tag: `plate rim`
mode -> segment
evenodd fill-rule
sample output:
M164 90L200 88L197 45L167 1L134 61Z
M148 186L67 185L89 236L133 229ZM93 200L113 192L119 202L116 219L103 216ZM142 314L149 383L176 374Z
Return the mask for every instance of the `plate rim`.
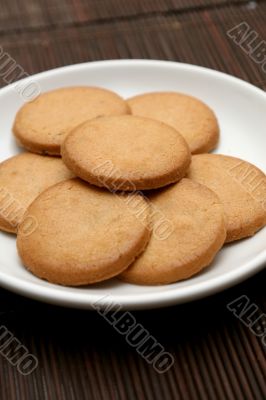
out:
M204 67L199 65L168 60L144 59L112 59L110 60L104 60L90 61L62 66L39 72L17 81L0 88L0 93L7 91L16 87L19 83L22 87L23 84L35 80L33 79L44 77L52 73L54 74L58 74L65 71L69 69L78 68L82 69L90 67L97 66L121 64L138 64L143 66L148 65L166 66L174 68L184 68L192 70L195 69L207 74L217 75L224 78L241 85L247 86L250 89L256 92L266 98L266 92L262 89L236 76L228 74L222 71L217 70L212 68ZM68 86L74 86L73 84Z
M161 308L187 303L208 297L230 288L244 281L266 267L265 266L266 249L254 259L232 271L230 271L225 274L209 279L205 282L194 284L190 287L178 288L171 289L169 284L169 290L161 293L149 293L137 294L136 299L128 300L127 295L113 295L111 294L103 295L83 293L70 293L62 291L54 285L54 287L42 287L34 283L15 277L11 277L0 272L0 283L1 287L8 290L31 299L47 303L70 308L87 309L94 309L93 304L99 303L101 307L101 300L105 297L104 306L111 305L118 305L121 310L135 310ZM5 282L1 282L4 275L6 279Z

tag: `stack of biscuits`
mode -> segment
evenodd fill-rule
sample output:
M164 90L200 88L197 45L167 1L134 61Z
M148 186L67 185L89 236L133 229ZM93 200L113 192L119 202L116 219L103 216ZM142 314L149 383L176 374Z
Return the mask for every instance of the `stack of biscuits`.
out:
M27 151L0 163L0 230L17 234L17 249L24 266L35 275L56 284L75 286L91 284L115 277L132 284L151 285L168 284L190 278L211 264L224 244L251 236L266 225L266 175L250 163L233 157L208 153L217 147L219 139L219 126L214 112L200 100L182 93L168 92L142 94L127 100L108 90L94 87L67 87L44 93L33 101L24 105L16 115L13 131L18 143ZM3 207L4 201L7 197L14 200ZM16 209L11 209L15 201Z

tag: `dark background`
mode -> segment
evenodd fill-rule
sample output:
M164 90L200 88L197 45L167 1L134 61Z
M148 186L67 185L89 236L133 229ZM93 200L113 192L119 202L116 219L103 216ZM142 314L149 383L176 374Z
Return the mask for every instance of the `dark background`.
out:
M124 339L98 315L92 312L63 309L27 300L0 289L0 325L5 325L39 360L39 368L29 376L22 376L0 355L0 400L29 400L138 399L160 400L177 399L266 399L266 367L265 348L256 336L226 309L226 304L244 293L264 312L266 308L265 281L265 270L246 282L221 294L190 304L165 309L133 313L137 320L170 352L175 356L175 364L167 373L160 375L126 344ZM23 0L0 0L0 45L30 74L64 65L87 61L126 58L144 58L180 61L205 66L237 76L262 88L266 88L266 73L226 36L227 30L245 20L257 33L262 40L266 40L266 1L184 0Z

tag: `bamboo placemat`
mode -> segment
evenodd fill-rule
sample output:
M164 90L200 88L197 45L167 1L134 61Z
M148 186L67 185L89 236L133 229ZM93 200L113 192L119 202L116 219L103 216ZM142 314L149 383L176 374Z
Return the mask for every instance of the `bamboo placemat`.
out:
M246 282L225 292L194 303L160 310L132 313L135 317L175 358L175 365L166 373L160 375L127 344L124 339L96 313L64 309L33 302L0 289L0 324L5 326L38 358L39 366L30 376L23 376L0 354L0 400L62 400L69 399L126 400L211 399L264 400L266 396L266 369L265 346L252 332L227 309L227 303L244 294L264 313L266 308L265 281L266 275L265 270ZM95 60L123 58L146 58L172 60L201 65L235 75L262 88L266 88L266 76L262 68L246 55L227 35L228 30L244 21L256 32L261 40L266 40L266 1L180 0L56 0L16 0L8 1L0 0L0 45L7 52L30 74L64 65Z

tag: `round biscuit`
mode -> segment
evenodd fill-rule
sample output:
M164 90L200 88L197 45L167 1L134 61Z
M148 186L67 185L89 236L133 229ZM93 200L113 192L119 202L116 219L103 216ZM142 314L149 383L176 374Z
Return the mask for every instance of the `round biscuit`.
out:
M191 158L190 151L183 137L172 128L162 123L150 119L131 116L115 116L99 118L85 123L74 129L67 137L62 146L62 157L67 166L78 176L89 183L112 190L123 190L127 191L144 190L158 188L180 180L188 170Z
M230 242L248 237L253 235L260 229L266 225L266 177L264 173L252 164L234 157L216 154L203 154L193 156L191 166L187 176L191 179L205 185L214 191L219 197L224 207L227 224L227 237L226 241Z
M136 96L128 100L129 105L133 115L151 118L161 121L175 128L178 132L182 134L187 142L193 154L209 152L215 148L218 142L219 136L219 126L214 112L205 104L197 98L180 93L172 92L158 92L156 93L149 93Z
M84 285L102 281L113 277L125 270L145 248L150 237L149 214L149 205L141 195L116 195L104 190L88 184L78 179L73 179L58 184L46 190L31 204L25 217L18 229L17 248L23 263L33 274L50 282L63 285L76 286ZM28 214L38 221L36 229L29 235L24 234L24 224Z
M60 150L61 144L68 132L78 125L86 121L100 116L111 115L121 115L130 113L127 103L119 96L114 92L101 88L100 87L74 87L62 88L47 92L40 95L35 100L24 105L18 112L14 123L13 130L19 144L32 152L57 156L60 155Z
M223 208L216 194L205 186L184 178L182 181L149 196L151 203L151 213L153 232L146 250L128 269L121 274L121 279L130 283L146 285L155 285L172 283L189 278L211 264L217 253L223 245L226 235Z
M73 177L72 173L65 165L60 158L45 156L29 153L23 153L6 160L0 164L0 229L12 233L16 233L17 227L28 207L35 198L43 191L49 187L63 180L69 179Z

